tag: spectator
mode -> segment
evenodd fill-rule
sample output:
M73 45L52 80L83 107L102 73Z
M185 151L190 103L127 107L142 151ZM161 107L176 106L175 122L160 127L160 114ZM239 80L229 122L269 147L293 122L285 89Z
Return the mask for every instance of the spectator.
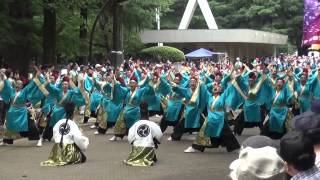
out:
M280 157L275 153L277 145L275 141L270 138L265 136L258 135L247 138L243 143L242 142L239 158L231 163L229 167L231 171L230 177L234 180L243 179L250 179L249 176L245 176L244 174L249 174L251 178L256 179L284 179L284 165ZM266 158L259 155L256 160L253 159L257 152L259 154L267 153L270 154L270 157ZM276 168L276 162L280 162L279 167L275 173L271 173L270 169L265 169L265 167L269 168ZM251 169L254 163L261 170L260 173L255 173L255 169ZM266 167L259 166L264 164L263 160L269 163L265 163ZM245 153L250 153L249 155ZM246 160L248 164L246 164Z
M231 171L230 176L232 180L283 180L285 177L285 165L283 161L279 156L275 148L268 146L260 148L255 148L247 147L241 150L240 154L238 159L232 162L230 166Z
M312 104L311 111L308 111L298 116L296 116L293 120L294 123L293 126L295 130L300 131L304 133L309 137L313 144L316 155L316 158L315 163L318 168L320 168L320 100L315 100Z
M315 165L315 158L316 156L314 150L313 145L309 138L305 136L302 132L294 131L288 133L281 139L280 146L280 155L286 163L287 173L292 176L291 180L316 180L320 179L320 173L319 169Z
M279 144L275 143L277 142L275 141L270 138L266 136L258 135L254 136L252 136L246 139L246 140L242 142L241 149L243 149L247 147L256 148L262 148L268 146L273 147L277 149L279 145Z

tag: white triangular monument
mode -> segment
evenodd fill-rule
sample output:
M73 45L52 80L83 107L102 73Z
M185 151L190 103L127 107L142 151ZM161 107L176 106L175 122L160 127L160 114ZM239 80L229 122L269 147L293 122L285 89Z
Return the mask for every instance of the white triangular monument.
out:
M179 29L183 30L184 29L188 29L190 22L194 14L196 8L198 4L199 4L202 13L204 17L206 22L209 29L218 29L218 27L215 20L209 5L207 0L189 0L183 16L179 26Z

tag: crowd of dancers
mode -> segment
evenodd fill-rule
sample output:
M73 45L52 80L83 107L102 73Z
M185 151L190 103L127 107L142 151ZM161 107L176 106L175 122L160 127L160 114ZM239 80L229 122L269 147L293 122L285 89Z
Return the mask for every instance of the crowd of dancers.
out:
M140 137L147 137L148 129L136 123L140 120L156 115L161 117L160 125L161 133L154 126L158 138L151 138L146 142L140 141L152 147L141 150L147 155L158 142L149 142L160 140L161 134L166 131L168 126L173 126L173 131L168 140L173 141L179 141L185 133L197 132L195 141L183 152L202 152L207 148L225 147L227 151L231 152L241 148L235 136L241 135L244 128L259 127L260 133L273 139L279 139L287 132L291 130L291 120L293 116L310 110L312 101L320 98L320 60L313 57L284 56L279 58L257 58L251 62L246 62L238 58L233 63L228 59L218 62L203 60L192 62L170 63L151 63L140 60L129 60L122 63L120 67L115 68L107 64L81 65L74 63L69 64L60 69L50 66L35 66L27 79L23 78L9 68L0 70L0 95L2 99L1 116L5 121L5 127L2 145L12 144L15 138L27 137L31 140L37 140L37 146L41 146L44 139L50 140L53 138L57 145L51 157L61 153L61 149L73 149L69 158L62 163L51 161L42 162L43 166L53 166L70 162L82 162L85 158L81 150L87 148L89 141L80 132L77 123L88 123L89 117L94 117L97 121L92 128L96 129L95 135L104 134L112 127L114 135L109 141L115 141L121 139L129 133L129 139L133 137L128 130L132 127L141 131ZM72 122L74 108L83 116L82 122ZM75 147L59 145L62 141L71 144L77 142ZM75 134L76 140L67 139L69 131ZM147 163L139 161L140 165ZM148 114L142 118L143 113Z

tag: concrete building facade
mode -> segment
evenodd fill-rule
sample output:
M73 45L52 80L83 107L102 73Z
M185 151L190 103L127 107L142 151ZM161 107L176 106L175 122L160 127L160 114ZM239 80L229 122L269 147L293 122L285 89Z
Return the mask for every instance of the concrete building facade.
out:
M246 29L221 29L217 30L203 29L187 29L185 30L146 30L140 33L140 37L143 43L156 43L161 42L167 45L175 47L185 51L189 51L194 50L198 48L205 48L210 49L216 52L222 52L227 53L230 58L242 57L253 58L251 57L274 56L277 54L277 48L279 45L283 45L287 43L288 36L284 35L256 30Z

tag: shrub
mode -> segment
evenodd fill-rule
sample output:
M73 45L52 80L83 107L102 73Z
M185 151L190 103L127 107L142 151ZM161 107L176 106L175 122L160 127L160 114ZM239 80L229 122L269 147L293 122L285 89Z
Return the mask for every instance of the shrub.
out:
M177 62L185 60L185 56L183 52L176 48L167 46L154 46L156 47L152 47L144 49L139 53L139 57L146 60L157 61L164 61L169 60L173 62Z

